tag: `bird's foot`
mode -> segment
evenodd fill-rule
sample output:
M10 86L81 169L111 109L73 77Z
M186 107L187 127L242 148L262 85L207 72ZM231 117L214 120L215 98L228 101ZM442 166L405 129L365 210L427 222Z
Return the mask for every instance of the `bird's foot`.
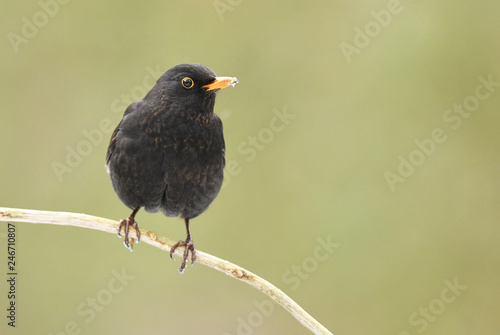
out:
M191 251L191 261L192 261L191 265L194 265L193 264L196 259L196 255L195 248L193 242L193 241L188 235L188 238L184 241L180 241L175 244L170 250L170 255L171 259L173 259L172 255L179 246L184 246L185 250L183 254L181 266L178 271L178 272L182 274L183 273L186 266L186 262L189 255L189 251Z
M125 247L131 251L133 251L133 248L134 238L129 238L129 234L130 226L134 228L136 233L137 239L136 243L139 243L140 239L140 233L138 225L134 218L134 217L131 216L127 218L120 221L118 228L118 232L117 233L118 237L121 237L121 231L123 227L124 233L124 243Z

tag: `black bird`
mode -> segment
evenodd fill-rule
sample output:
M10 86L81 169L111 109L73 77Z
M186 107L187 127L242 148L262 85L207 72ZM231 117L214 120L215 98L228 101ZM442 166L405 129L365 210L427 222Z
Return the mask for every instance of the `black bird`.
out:
M130 227L135 228L138 243L141 237L135 217L140 208L144 207L147 212L154 213L160 211L168 217L184 217L187 233L186 241L180 241L170 249L170 258L177 247L184 245L185 249L179 273L183 273L190 250L192 263L196 260L195 250L190 231L189 221L204 212L219 193L223 180L223 169L225 165L225 147L222 122L214 112L214 106L217 91L230 85L234 86L239 81L232 77L219 77L209 68L203 65L191 63L176 65L159 78L156 84L142 100L133 103L125 110L123 118L112 135L106 157L106 166L114 189L121 201L133 211L128 218L121 220L118 230L118 237L123 227L125 235L124 245L131 250L134 240L128 236Z

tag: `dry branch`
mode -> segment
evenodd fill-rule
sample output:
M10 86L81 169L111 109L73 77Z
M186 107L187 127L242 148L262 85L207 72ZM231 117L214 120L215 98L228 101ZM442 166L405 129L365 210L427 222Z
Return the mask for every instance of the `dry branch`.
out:
M301 307L290 298L282 291L267 281L253 273L241 267L234 264L198 250L196 251L196 262L207 266L217 270L246 283L254 287L267 295L290 313L301 323L315 334L332 334ZM73 213L7 208L0 207L0 221L11 222L23 222L39 224L51 224L69 226L74 226L102 231L115 234L117 233L118 222L113 220L82 214ZM144 229L140 229L141 235L141 241L168 252L175 242ZM183 255L184 247L177 249L174 254L180 257ZM135 231L131 230L130 235L135 238Z

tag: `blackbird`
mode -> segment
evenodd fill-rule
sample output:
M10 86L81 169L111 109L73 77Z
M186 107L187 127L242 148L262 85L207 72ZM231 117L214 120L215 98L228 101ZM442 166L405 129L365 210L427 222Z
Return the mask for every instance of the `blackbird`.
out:
M175 66L160 77L154 86L142 100L132 103L125 111L122 119L113 133L107 150L106 165L113 187L121 201L133 211L129 217L119 222L118 237L124 228L124 245L132 251L134 239L129 237L129 228L134 227L139 243L140 233L135 217L140 208L144 207L147 212L154 213L160 211L167 216L184 218L187 234L186 240L177 242L170 250L170 256L180 245L185 247L179 272L183 273L190 250L192 265L197 258L190 230L190 220L204 212L219 193L223 180L223 169L225 165L225 147L222 122L214 112L215 97L218 90L237 83L237 79L232 77L219 77L209 68L200 64L189 63Z

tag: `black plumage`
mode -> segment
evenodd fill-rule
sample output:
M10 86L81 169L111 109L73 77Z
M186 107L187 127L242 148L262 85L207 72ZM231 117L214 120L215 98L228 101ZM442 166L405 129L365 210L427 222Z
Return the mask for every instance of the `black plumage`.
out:
M148 212L154 213L160 211L165 215L171 217L179 216L185 219L187 237L185 241L179 241L171 250L171 254L179 246L186 246L180 272L184 270L189 251L191 250L193 263L196 256L189 225L189 220L203 213L217 196L223 181L223 169L225 165L225 147L222 122L214 112L216 94L219 89L238 83L235 77L219 77L209 68L200 64L180 64L167 71L157 82L143 100L135 102L127 108L121 121L113 133L107 152L106 165L115 191L123 203L134 211L128 218L121 221L118 233L124 228L126 247L133 249L128 237L130 225L135 228L139 242L140 236L137 224L134 218L138 210L143 207Z

